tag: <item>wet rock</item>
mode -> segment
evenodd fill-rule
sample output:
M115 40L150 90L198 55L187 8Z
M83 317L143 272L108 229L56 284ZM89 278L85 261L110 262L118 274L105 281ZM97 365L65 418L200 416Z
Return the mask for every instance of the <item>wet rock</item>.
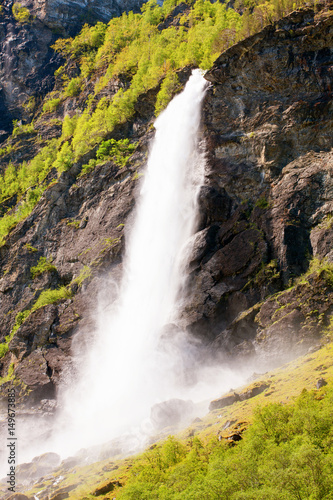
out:
M194 239L195 245L188 288L188 301L182 313L182 321L187 329L211 343L212 351L228 358L244 356L278 357L278 364L286 353L292 357L306 350L318 340L318 325L296 298L301 289L294 291L294 298L284 310L276 299L270 311L277 323L270 320L266 299L290 285L290 281L306 272L312 256L330 259L333 235L330 214L333 209L332 155L330 151L333 140L332 102L329 97L329 89L333 84L333 76L327 70L327 64L332 64L332 53L328 48L331 38L332 16L316 16L313 10L306 9L290 15L259 33L231 47L218 58L206 77L212 84L206 94L203 112L203 123L207 145L208 180L199 198L200 212L200 231ZM324 311L324 324L333 301L324 299L316 286L306 292L313 312ZM267 322L259 312L262 304L263 313L267 307ZM214 228L214 234L208 239L208 228ZM329 306L323 311L323 301ZM245 310L250 312L240 319Z
M151 409L151 413L150 417L153 424L157 429L161 429L168 426L176 425L189 418L190 418L193 413L194 409L194 405L192 401L186 401L179 399L173 399L154 405Z
M33 458L32 462L36 464L39 467L49 468L51 469L58 466L59 465L61 460L60 456L56 453L52 452L48 452L34 458Z
M29 397L30 401L38 401L42 399L54 399L55 393L55 387L49 376L47 363L41 351L42 350L36 350L20 363L15 371L16 377L26 385L29 391Z

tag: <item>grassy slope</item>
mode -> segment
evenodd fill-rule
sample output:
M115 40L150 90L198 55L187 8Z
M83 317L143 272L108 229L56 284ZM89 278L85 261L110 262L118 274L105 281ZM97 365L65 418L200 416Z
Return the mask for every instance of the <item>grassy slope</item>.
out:
M238 433L251 426L258 407L264 407L271 403L286 403L286 405L292 405L303 390L314 391L319 400L325 393L328 387L316 391L316 381L322 377L332 386L333 380L333 345L331 342L315 352L297 359L271 372L266 373L247 386L237 390L249 389L259 382L265 382L270 384L269 388L261 394L245 401L235 403L228 407L212 411L203 418L175 436L177 440L187 448L196 436L204 446L208 455L215 453L215 447L219 442L221 446L230 446L228 439L234 432ZM60 476L64 476L51 491L50 499L62 488L71 485L77 485L69 494L69 500L78 500L96 498L93 494L98 488L112 481L117 481L125 486L131 474L131 470L140 467L142 460L146 460L152 452L148 451L137 456L124 459L117 457L82 467L76 466L69 471L61 467L53 474L54 478L37 484L35 488L25 494L31 496L52 483ZM114 490L107 495L103 494L97 497L105 499L122 498L124 488L116 486ZM234 422L227 429L223 430L224 425L229 421ZM247 441L247 433L245 432L243 442ZM138 494L137 499L147 498ZM154 465L152 461L150 470L154 470ZM221 441L218 440L218 435L222 437ZM327 498L318 496L312 498ZM262 498L276 498L267 496ZM183 498L192 498L190 495ZM155 438L160 440L160 435ZM290 498L294 498L291 494ZM310 498L306 496L302 498Z

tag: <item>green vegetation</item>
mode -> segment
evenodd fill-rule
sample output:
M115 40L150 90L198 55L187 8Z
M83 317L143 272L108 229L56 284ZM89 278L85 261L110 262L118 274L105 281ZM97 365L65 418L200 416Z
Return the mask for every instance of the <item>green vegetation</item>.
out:
M326 259L321 260L317 258L313 258L309 263L309 267L307 271L303 275L296 279L295 285L308 283L309 276L315 274L319 277L323 277L326 286L333 287L333 264L326 261Z
M95 159L90 159L88 163L83 165L80 173L78 177L80 178L89 173L95 168L97 164L97 160Z
M176 90L180 88L179 80L176 74L170 72L164 79L161 85L161 88L157 96L155 107L155 115L157 116L167 105L171 99Z
M40 258L36 266L31 267L31 270L30 268L32 278L34 279L38 276L46 272L51 272L56 271L56 267L52 264L52 260L49 260L45 257L40 257Z
M308 499L317 500L332 499L333 482L333 390L332 384L324 396L318 397L317 393L304 390L292 405L272 403L256 410L253 425L243 434L244 439L231 448L226 438L219 442L216 438L207 443L195 437L190 439L186 445L170 436L166 442L147 451L135 461L126 484L116 496L117 500L173 500L218 500L222 498L228 500L258 500L293 500Z
M61 100L60 98L54 98L46 101L43 106L43 112L46 113L51 113L53 112L59 107Z
M67 222L67 226L72 227L76 228L74 229L79 229L81 222L80 220L72 219Z
M268 209L270 205L268 200L264 197L261 197L256 201L255 206L262 209Z
M82 85L82 79L79 77L71 79L65 89L64 94L65 92L65 97L74 97L78 95L80 93Z
M5 356L5 355L8 351L9 347L8 349L8 343L3 343L1 344L0 345L0 359Z
M66 300L72 297L72 293L69 288L65 286L62 286L56 289L51 289L43 290L34 304L31 310L33 312L47 305L55 303L64 300Z
M28 124L23 125L22 123L18 123L17 120L14 120L13 125L14 128L12 133L13 137L16 137L20 135L32 133L34 132L34 123L32 122Z
M26 8L21 5L21 3L15 2L12 7L12 13L14 17L18 22L23 23L28 22L30 19L30 11Z
M65 286L61 286L56 289L47 289L42 291L37 299L33 305L31 309L27 309L23 311L18 313L16 316L14 325L9 335L5 337L5 342L0 345L0 360L8 351L8 346L14 335L19 328L27 319L32 313L41 308L54 303L71 298L72 294L71 289Z
M84 265L79 274L78 277L73 280L73 283L75 283L80 287L84 281L88 279L92 276L92 272L90 267L86 265Z
M29 243L27 243L23 246L31 253L34 253L38 251L38 249L34 247Z
M114 163L120 167L124 167L136 148L137 143L130 143L129 139L125 138L126 139L119 140L111 139L107 141L103 141L98 149L96 154L97 160L103 161L109 158L113 160Z

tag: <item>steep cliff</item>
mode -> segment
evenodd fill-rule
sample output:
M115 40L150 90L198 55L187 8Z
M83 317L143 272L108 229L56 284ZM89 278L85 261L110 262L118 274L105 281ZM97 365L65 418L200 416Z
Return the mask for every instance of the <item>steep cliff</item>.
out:
M202 133L206 140L207 156L207 175L201 192L199 229L194 238L194 252L190 264L187 299L179 325L201 339L206 349L224 358L258 355L268 363L299 353L316 344L329 329L333 295L333 272L330 258L332 235L331 215L333 202L332 157L330 150L332 143L332 16L330 11L306 9L292 14L224 52L205 77L211 82L204 104ZM91 160L96 163L97 145L73 162L59 175L54 167L47 175L47 188L31 213L12 230L1 247L1 312L0 325L1 339L8 338L1 357L2 392L13 377L21 394L31 405L43 399L54 399L62 372L71 368L71 341L78 331L82 342L94 327L98 293L107 279L120 280L123 254L141 169L146 162L159 85L138 96L131 117L104 137L113 138L120 148L124 137L128 137L136 152L125 145L119 156L105 156L93 170ZM73 118L76 109L82 110L92 84L86 77L86 85L81 93L59 97L55 89L57 105L47 114L40 109L36 116L35 129L17 136L16 149L7 149L1 160L4 166L9 159L18 163L28 155L34 156L44 142L61 136L61 121L67 115ZM130 86L127 74L113 79L94 95L93 109L103 109L103 102ZM178 72L178 91L189 76L190 67ZM2 211L13 210L17 200L14 195L2 204ZM75 72L73 61L68 66Z
M211 83L203 112L204 132L207 142L208 178L202 193L202 211L201 230L196 236L197 253L193 259L190 302L183 320L190 330L209 338L222 353L264 354L270 361L279 362L289 353L293 356L313 345L329 324L332 307L332 231L331 226L332 200L332 79L333 75L332 32L332 15L322 16L309 9L294 13L226 51L218 58L206 77Z

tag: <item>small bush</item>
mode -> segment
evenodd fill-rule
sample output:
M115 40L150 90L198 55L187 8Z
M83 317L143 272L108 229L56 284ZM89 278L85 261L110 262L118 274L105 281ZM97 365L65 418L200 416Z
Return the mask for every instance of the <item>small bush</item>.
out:
M38 249L34 247L29 243L25 244L24 246L30 253L34 253L38 251Z
M93 171L97 164L97 160L95 159L90 159L88 163L83 165L80 173L78 177L81 177L87 174L92 171Z
M16 315L15 322L8 340L10 341L14 334L30 315L30 310L26 310L21 312L20 312Z
M78 276L78 277L73 280L73 283L76 283L79 287L82 286L83 281L84 281L92 276L92 272L90 267L86 265L81 269L81 270Z
M137 143L130 143L129 139L126 138L118 141L111 139L107 141L103 141L100 146L96 154L97 160L104 160L108 158L112 159L114 163L120 167L124 167L130 157L133 153L136 147Z
M33 312L47 305L71 298L72 297L72 293L66 286L62 286L57 289L49 289L42 291L39 297L33 306L30 312Z
M80 77L78 77L70 80L66 88L65 89L65 96L68 97L74 97L78 95L79 95L82 86L82 82Z
M261 197L256 201L255 206L262 209L266 209L269 208L270 205L268 201L265 197Z
M6 353L8 352L9 348L7 343L4 343L0 344L0 359L5 356Z
M53 112L59 107L61 100L60 98L53 98L55 99L51 99L45 102L43 106L43 112L46 113L51 113Z
M34 279L38 276L46 272L49 272L56 271L56 267L53 265L51 260L49 260L45 257L40 257L40 258L36 266L31 267L31 270L30 268L32 278Z
M30 19L30 11L19 3L18 4L17 2L13 4L12 9L12 13L14 17L18 22L23 23L28 22Z

